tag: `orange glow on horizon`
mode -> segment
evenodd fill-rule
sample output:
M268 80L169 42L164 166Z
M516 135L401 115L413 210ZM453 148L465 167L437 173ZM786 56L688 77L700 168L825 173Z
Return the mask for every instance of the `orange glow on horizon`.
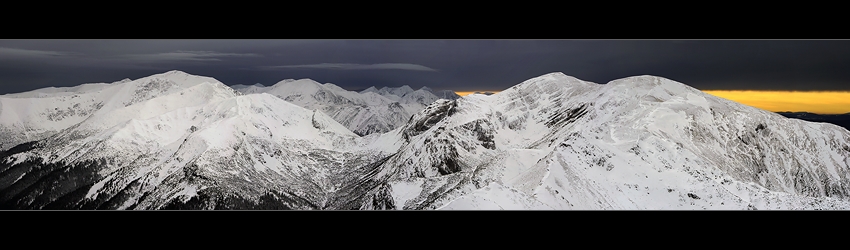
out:
M746 90L703 90L703 92L740 103L762 109L774 112L807 112L819 114L843 114L850 113L850 91L768 91ZM497 93L501 91L456 91L455 93L461 96L465 96L477 92L488 92Z
M781 112L785 111L798 112L807 112L821 114L842 114L850 112L850 92L836 91L761 91L739 90L704 90L703 92L754 107L774 112Z
M487 92L491 92L495 94L496 93L501 92L499 91L456 91L454 92L460 96L464 96L475 93L476 92L484 93Z

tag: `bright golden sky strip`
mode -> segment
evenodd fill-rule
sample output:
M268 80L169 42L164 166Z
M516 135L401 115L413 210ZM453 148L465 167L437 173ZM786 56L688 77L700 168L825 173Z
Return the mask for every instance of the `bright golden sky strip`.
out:
M822 114L842 114L850 112L850 92L828 91L755 91L705 90L706 93L762 109L775 112L787 111L796 112L808 112Z
M742 90L704 90L706 93L758 108L774 112L781 112L785 111L798 112L808 112L822 114L841 114L850 113L850 92L834 91L764 91ZM500 91L457 91L456 93L461 96L465 96L477 92L490 92L497 93Z
M465 96L476 92L480 92L483 93L488 92L497 93L501 91L456 91L455 93L461 96Z

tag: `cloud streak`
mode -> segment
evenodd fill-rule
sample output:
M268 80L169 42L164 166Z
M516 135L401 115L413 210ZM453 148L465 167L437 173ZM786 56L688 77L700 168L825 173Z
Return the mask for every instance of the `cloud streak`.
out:
M337 63L321 63L319 64L286 65L278 66L265 66L260 68L263 69L269 70L280 69L319 69L342 70L400 70L423 71L437 71L437 70L423 65L403 63L390 63L368 64Z
M172 52L145 54L137 54L125 55L125 57L135 60L152 61L222 61L221 58L228 57L257 57L261 55L250 53L224 53L212 51L174 51Z
M56 57L75 56L80 54L75 53L58 51L40 50L21 49L4 47L0 47L0 57L26 58L35 58Z

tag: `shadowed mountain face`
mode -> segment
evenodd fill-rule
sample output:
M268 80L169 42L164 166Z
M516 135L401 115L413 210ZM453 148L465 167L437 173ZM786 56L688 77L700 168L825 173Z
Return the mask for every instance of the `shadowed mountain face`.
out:
M630 77L599 85L557 73L535 77L494 95L472 95L453 100L436 98L427 91L402 88L353 92L305 80L284 81L274 86L244 86L240 93L210 78L195 77L178 71L139 80L67 90L65 101L85 97L86 103L105 103L78 120L42 129L47 135L34 137L0 152L0 209L316 209L339 210L380 209L850 209L850 132L836 125L792 119L712 96L677 82L654 76ZM387 102L392 103L418 103L424 107L411 112L395 128L358 135L336 116L334 105L354 107L360 104ZM0 96L0 117L30 117L13 121L49 120L50 115L30 115L4 98L60 98L57 93L24 93L14 97ZM125 93L113 100L104 91ZM71 108L78 115L72 102L57 102Z
M807 121L816 122L822 122L834 124L845 128L846 129L850 130L850 113L846 114L829 115L825 115L803 112L776 112L779 114L789 118L793 118Z

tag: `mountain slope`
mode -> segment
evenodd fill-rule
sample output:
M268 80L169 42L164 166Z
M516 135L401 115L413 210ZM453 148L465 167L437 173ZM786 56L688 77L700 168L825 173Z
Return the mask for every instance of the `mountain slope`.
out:
M288 79L268 87L255 86L238 88L243 93L268 93L292 103L311 110L320 110L345 126L358 135L367 135L373 133L384 133L404 124L412 114L422 109L426 105L437 99L434 95L423 91L414 91L409 88L393 92L411 94L406 98L388 98L375 92L368 91L359 93L345 90L333 84L328 83L322 84L309 79L292 80ZM384 92L388 91L384 88Z
M360 138L322 113L303 109L266 93L225 98L196 106L188 105L161 114L139 119L131 118L127 121L80 138L70 135L79 133L82 126L61 132L56 140L45 140L25 146L29 149L5 157L0 182L0 201L6 209L239 209L253 208L319 209L338 183L330 179L346 165L360 163L346 148L357 148ZM161 100L152 100L138 105L151 105ZM117 115L113 114L103 118L111 118ZM74 138L66 141L60 138Z
M134 80L127 79L109 84L104 83L86 84L74 87L60 88L47 88L21 93L4 95L0 96L0 150L8 149L18 144L44 138L83 121L96 113L107 113L113 110L147 100L160 95L176 92L205 82L221 84L216 80L212 78L191 75L178 71L168 72Z
M686 85L658 77L644 76L621 79L604 84L594 84L556 73L531 79L492 96L474 95L451 102L435 103L418 115L401 130L408 143L380 167L389 171L377 180L386 180L386 187L377 184L373 193L392 193L397 207L404 209L476 209L493 207L575 209L830 209L848 208L850 151L850 133L838 126L812 123L791 119L705 94ZM513 199L494 200L487 197L502 197L505 192L513 194Z

